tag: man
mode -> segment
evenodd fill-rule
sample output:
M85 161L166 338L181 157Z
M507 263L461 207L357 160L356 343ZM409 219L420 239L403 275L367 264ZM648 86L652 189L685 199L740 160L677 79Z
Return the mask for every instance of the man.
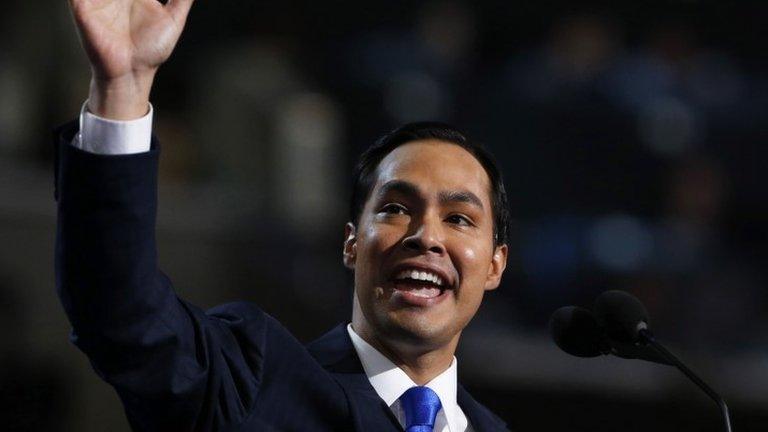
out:
M485 291L497 288L506 264L506 198L499 173L486 154L449 126L431 123L407 125L384 137L361 158L343 249L343 263L354 271L354 303L351 324L339 326L305 348L276 321L250 303L233 303L204 312L176 297L168 279L157 268L154 233L158 147L151 137L150 90L156 70L169 56L182 31L192 0L171 0L164 5L154 0L69 0L92 68L90 95L78 125L65 126L58 135L57 196L59 207L56 256L58 290L73 327L72 341L88 355L97 372L118 391L133 429L165 431L197 430L396 431L506 431L504 424L457 384L455 351L461 332L478 309Z

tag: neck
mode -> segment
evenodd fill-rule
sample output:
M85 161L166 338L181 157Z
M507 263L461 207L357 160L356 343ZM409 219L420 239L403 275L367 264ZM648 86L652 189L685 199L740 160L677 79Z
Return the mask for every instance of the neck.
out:
M353 308L352 325L355 332L364 340L376 349L401 369L418 385L424 385L445 371L451 366L459 338L457 334L445 343L436 343L425 340L420 342L415 336L406 341L396 337L388 337L375 329L364 317L355 297L355 304Z

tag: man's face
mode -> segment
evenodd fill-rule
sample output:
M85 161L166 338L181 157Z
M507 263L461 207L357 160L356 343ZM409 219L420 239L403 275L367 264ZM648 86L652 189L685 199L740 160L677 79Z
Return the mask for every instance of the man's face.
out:
M375 184L361 214L357 228L348 223L344 254L345 265L355 270L355 313L362 313L361 329L356 327L356 331L369 334L376 339L430 348L457 341L460 333L477 311L485 291L497 288L506 263L507 246L495 247L493 239L493 215L490 196L491 190L489 179L482 165L468 152L457 145L436 140L420 140L402 145L388 154L379 164Z

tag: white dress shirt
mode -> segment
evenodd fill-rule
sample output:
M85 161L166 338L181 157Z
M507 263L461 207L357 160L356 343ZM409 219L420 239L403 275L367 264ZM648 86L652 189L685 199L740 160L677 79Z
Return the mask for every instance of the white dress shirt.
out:
M372 346L362 339L349 324L347 330L369 381L379 396L391 409L402 426L405 427L405 415L399 400L400 396L408 389L417 385L408 375ZM448 369L443 372L425 385L437 393L443 407L436 416L434 432L471 432L472 428L468 424L466 416L457 403L457 361L455 357Z
M149 151L151 143L153 109L150 104L147 115L138 119L126 121L118 121L101 118L87 111L87 100L82 108L80 116L80 131L71 144L82 150L96 154L109 155L135 154ZM347 329L357 354L360 359L367 377L376 392L392 411L402 426L405 427L405 416L399 400L400 396L411 387L417 386L406 373L373 347L357 335L350 324ZM457 403L457 361L455 356L450 367L425 385L436 392L443 406L437 415L434 432L473 432L466 416Z
M88 100L82 106L79 120L80 130L73 140L72 145L82 150L97 154L108 155L134 154L149 151L151 143L153 108L150 103L147 115L138 119L126 121L119 121L102 118L91 113L87 109Z

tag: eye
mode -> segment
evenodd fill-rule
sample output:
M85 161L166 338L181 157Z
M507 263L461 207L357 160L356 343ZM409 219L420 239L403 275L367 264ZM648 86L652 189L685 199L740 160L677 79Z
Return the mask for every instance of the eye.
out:
M449 216L446 220L450 223L462 226L472 226L474 225L471 220L467 217L463 215L459 214L454 214Z
M390 215L403 214L407 214L407 209L403 206L399 204L395 203L389 203L381 208L380 213L384 213Z

